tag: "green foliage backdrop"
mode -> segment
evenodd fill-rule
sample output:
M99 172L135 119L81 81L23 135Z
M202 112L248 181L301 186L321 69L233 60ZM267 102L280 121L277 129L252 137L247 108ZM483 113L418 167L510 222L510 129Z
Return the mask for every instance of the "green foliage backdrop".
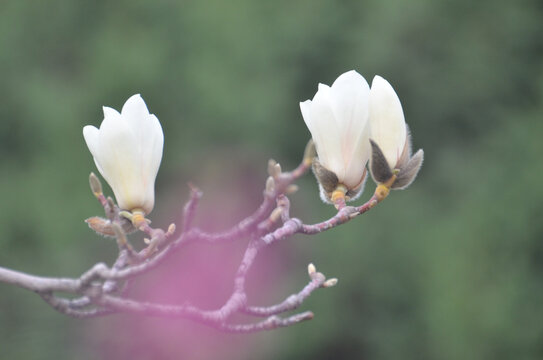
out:
M87 175L95 169L80 132L85 124L100 125L102 104L119 109L129 96L139 92L164 125L166 146L157 186L157 203L153 216L160 226L175 220L186 197L186 181L195 181L205 192L202 210L215 217L217 229L236 220L225 208L248 212L259 202L267 158L272 157L288 168L297 164L308 136L297 103L313 96L318 82L331 83L342 72L355 68L369 80L377 73L390 81L399 95L417 147L425 149L426 161L416 182L408 191L394 192L389 199L364 217L314 238L299 237L272 250L282 253L282 273L265 301L276 301L305 283L304 267L312 260L322 272L340 278L337 288L316 292L303 306L317 313L313 321L275 332L248 336L248 351L227 355L233 358L276 359L327 358L372 359L539 359L543 357L543 187L539 186L543 172L543 6L536 0L298 1L84 1L51 0L44 2L7 0L0 5L0 265L42 275L76 276L96 262L113 259L115 247L90 232L82 220L101 211L88 190ZM112 358L134 358L133 345L153 339L131 339L113 326L122 317L84 321L67 318L54 312L33 294L0 283L0 351L6 359L95 359L107 357L102 348L115 348ZM316 182L308 176L300 182L302 191L292 197L293 215L313 222L332 215L332 209L318 201ZM182 358L165 345L161 358ZM200 327L183 321L179 327ZM366 197L374 190L368 183Z

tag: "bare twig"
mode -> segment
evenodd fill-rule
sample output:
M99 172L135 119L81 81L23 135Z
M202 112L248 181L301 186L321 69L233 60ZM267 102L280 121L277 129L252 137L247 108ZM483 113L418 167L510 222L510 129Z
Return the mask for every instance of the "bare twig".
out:
M236 333L248 333L261 331L266 330L272 330L277 328L290 326L307 320L311 320L314 316L313 312L308 311L285 318L281 318L277 316L272 316L265 320L254 324L221 324L220 329L224 331Z
M326 279L324 275L320 273L315 273L311 280L299 293L291 295L282 302L278 304L267 307L248 306L242 309L242 312L254 316L269 316L289 311L297 308L304 302L306 298L310 296L313 291L322 286Z
M191 229L193 220L194 220L196 214L196 210L200 199L202 196L202 192L198 188L193 185L189 183L189 185L191 192L189 200L184 207L183 216L182 232L185 232Z
M81 309L80 310L81 304L73 301L61 298L55 296L49 292L43 293L38 293L46 303L47 303L56 310L62 313L72 317L79 318L84 318L104 316L114 313L114 311L110 309L103 308ZM91 306L91 303L87 304Z
M274 178L274 189L265 189L263 201L257 210L251 215L247 217L231 228L225 231L217 233L208 233L199 229L193 229L190 234L201 240L213 242L231 241L245 237L254 231L255 227L269 216L274 207L277 196L283 194L289 185L294 181L307 172L310 167L308 163L303 161L298 167L291 172L277 174Z

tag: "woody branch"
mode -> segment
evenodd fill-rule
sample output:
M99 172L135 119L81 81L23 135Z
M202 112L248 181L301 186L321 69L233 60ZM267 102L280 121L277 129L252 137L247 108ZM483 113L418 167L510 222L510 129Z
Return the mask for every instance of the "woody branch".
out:
M123 229L124 221L119 215L119 208L110 200L97 196L104 207L108 221L115 231L119 250L117 259L111 267L99 262L77 278L54 278L31 275L0 267L0 281L34 291L47 303L56 310L67 315L81 318L103 316L119 313L133 313L141 315L191 319L227 332L253 332L287 326L313 318L313 312L306 311L281 318L276 315L297 309L317 288L334 286L337 279L328 279L311 264L308 268L310 280L302 290L285 298L282 302L269 306L259 306L249 305L245 288L245 279L258 254L269 245L277 241L287 239L298 233L311 235L333 228L370 209L376 202L374 196L362 207L343 207L332 218L317 224L305 224L299 219L290 217L290 203L286 193L294 190L292 183L309 170L310 162L307 158L292 172L282 172L280 166L271 160L268 168L270 175L267 181L262 203L255 212L227 230L219 233L209 233L191 225L196 214L198 202L203 193L191 186L191 195L184 209L181 232L177 237L173 237L172 225L168 231L152 228L147 224L140 229L151 238L146 247L137 252L130 243ZM233 291L222 307L215 310L205 310L189 304L178 305L154 303L128 298L124 290L129 279L134 279L160 265L167 257L172 256L186 244L193 241L225 242L238 240L245 237L250 239L234 280ZM266 319L254 323L242 324L231 323L229 319L233 313L241 313Z

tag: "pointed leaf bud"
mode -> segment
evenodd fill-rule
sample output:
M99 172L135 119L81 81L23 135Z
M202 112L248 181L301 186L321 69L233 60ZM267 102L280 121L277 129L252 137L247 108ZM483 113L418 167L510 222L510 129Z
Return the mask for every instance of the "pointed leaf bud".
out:
M115 203L113 199L109 196L107 198L107 204L108 206L112 211L115 207Z
M267 167L267 171L270 176L274 176L275 170L275 165L278 163L273 159L269 159Z
M102 186L100 181L96 175L92 172L91 172L89 176L89 182L91 190L96 197L97 197L103 194Z
M272 171L272 176L274 177L278 177L282 172L281 164L277 163L273 166Z
M106 219L98 217L92 217L85 220L89 227L97 233L104 236L109 237L114 237L115 233L112 226L112 222ZM133 233L136 230L129 221L122 221L121 223L123 231L127 234Z
M294 184L291 184L287 186L285 190L285 194L289 195L297 192L299 189L298 185Z
M283 211L283 209L279 207L276 207L271 213L269 217L269 220L273 223L277 222L280 218Z
M347 190L346 200L353 200L359 196L363 189L365 178L365 167L370 155L368 124L369 104L369 87L365 79L354 70L341 74L330 87L323 84L319 84L318 90L313 99L300 103L301 111L305 122L310 131L315 145L319 163L315 166L316 158L313 162L313 169L319 183L322 199L326 202L332 203L331 195L338 185L343 185Z
M308 273L310 276L314 274L315 272L316 274L316 268L314 264L312 263L311 262L308 266Z
M269 176L266 181L266 186L265 184L266 190L266 192L271 193L273 193L275 190L275 181L273 177L271 176Z
M112 226L110 221L106 219L98 217L92 217L85 220L89 227L97 233L101 235L111 237L115 236Z
M166 235L169 236L173 235L175 233L176 229L176 225L173 223L171 223L168 228L167 231Z
M104 119L99 129L90 125L84 127L83 134L88 147L100 172L112 189L120 208L127 210L142 209L146 214L150 213L154 205L154 189L155 179L161 162L164 138L162 128L156 116L150 114L143 99L138 94L129 98L124 105L120 113L111 108L103 107Z
M334 286L338 283L338 279L336 278L332 278L325 281L322 286L325 288L333 287Z

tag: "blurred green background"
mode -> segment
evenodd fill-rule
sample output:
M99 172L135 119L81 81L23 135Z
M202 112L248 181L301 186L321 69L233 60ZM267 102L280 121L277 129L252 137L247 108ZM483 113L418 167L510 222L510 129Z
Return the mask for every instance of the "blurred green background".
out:
M313 97L319 81L330 85L339 74L354 68L370 81L376 73L386 78L399 94L416 148L424 148L426 160L417 180L407 191L394 192L383 204L349 224L314 237L299 236L268 248L254 272L272 273L266 292L253 295L263 305L278 302L307 283L305 268L310 261L326 274L340 278L336 288L317 291L301 308L316 312L315 320L285 329L251 335L223 335L186 321L137 320L124 316L78 321L56 313L30 292L0 283L0 357L7 359L450 359L543 359L543 186L543 2L536 0L436 1L432 0L304 1L139 1L7 1L0 3L0 266L47 276L78 276L95 262L113 260L116 246L89 231L82 219L102 213L88 190L87 176L95 167L81 135L84 124L100 125L102 104L119 109L130 94L141 93L151 111L160 118L165 134L165 151L157 183L157 202L151 218L162 227L177 219L188 193L186 183L193 180L204 192L198 224L216 229L224 228L259 204L267 161L271 156L288 169L297 165L308 137L297 103ZM292 215L312 223L333 215L333 209L319 201L316 181L309 175L300 180L301 191L291 197ZM206 349L183 345L183 333L195 331L206 339ZM205 264L205 250L217 256L227 247L198 249ZM169 336L149 336L164 325L173 327ZM128 328L136 320L144 331L138 337ZM234 251L233 272L244 242ZM369 181L363 199L370 196L374 187ZM226 276L223 285L230 291L231 277ZM266 267L266 256L276 259ZM213 356L209 347L222 351ZM198 279L198 274L178 274ZM204 213L214 224L205 224Z

